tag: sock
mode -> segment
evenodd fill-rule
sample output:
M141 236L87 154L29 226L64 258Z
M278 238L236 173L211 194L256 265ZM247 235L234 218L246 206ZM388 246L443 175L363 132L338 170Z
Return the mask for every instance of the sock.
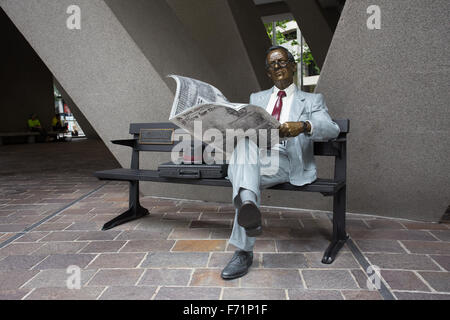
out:
M240 193L239 194L242 202L247 201L251 201L254 203L256 203L256 194L250 190L246 189L241 189Z

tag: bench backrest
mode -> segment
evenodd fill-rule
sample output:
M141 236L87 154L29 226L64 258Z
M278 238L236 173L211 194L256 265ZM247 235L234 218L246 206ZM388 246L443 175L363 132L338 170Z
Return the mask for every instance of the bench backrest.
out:
M179 141L174 141L174 132L180 128L171 122L161 122L159 123L134 123L130 125L130 132L138 142L138 143L134 150L138 152L143 151L171 152L173 148ZM331 141L315 142L314 145L314 155L319 156L335 156L335 180L346 180L346 136L349 132L350 126L350 119L339 119L337 120L332 120L340 127L340 133L337 139Z

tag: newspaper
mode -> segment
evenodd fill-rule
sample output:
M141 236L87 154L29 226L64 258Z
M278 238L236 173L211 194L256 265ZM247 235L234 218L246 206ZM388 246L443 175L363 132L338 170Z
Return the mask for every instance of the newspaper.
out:
M186 77L174 75L169 75L177 82L177 89L169 120L192 135L196 139L208 143L208 141L204 141L205 131L212 129L217 130L221 133L224 140L227 135L227 130L232 130L244 132L254 128L258 133L265 128L268 139L264 144L268 146L276 142L270 138L270 130L279 128L281 124L264 109L258 106L247 104L230 103L220 90L211 85L201 81ZM195 122L199 123L201 120L201 130L195 130Z

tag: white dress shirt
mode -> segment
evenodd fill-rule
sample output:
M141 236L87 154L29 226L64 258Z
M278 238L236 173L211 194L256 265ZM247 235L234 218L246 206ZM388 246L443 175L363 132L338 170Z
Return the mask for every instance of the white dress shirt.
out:
M282 99L283 103L279 122L282 124L289 121L289 116L296 89L296 85L293 83L283 91L286 91L286 96ZM266 111L270 114L272 114L276 103L278 99L278 91L282 91L275 86L273 88L273 92L266 107ZM306 135L312 135L313 129L311 121L307 121L310 126L310 132L308 133L305 132Z
M282 99L283 103L283 104L280 116L280 123L282 124L288 121L290 111L294 97L296 89L296 87L294 83L292 83L289 87L283 90L284 91L286 92L286 96ZM273 92L269 100L266 110L270 115L273 111L276 103L278 99L278 92L281 90L274 86L273 88Z

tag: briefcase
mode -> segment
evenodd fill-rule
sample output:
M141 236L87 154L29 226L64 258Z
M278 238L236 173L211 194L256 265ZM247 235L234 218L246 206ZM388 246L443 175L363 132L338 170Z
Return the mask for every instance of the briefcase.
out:
M160 177L172 178L193 179L218 179L223 178L227 176L228 164L175 164L172 162L162 164L158 166L158 172Z

